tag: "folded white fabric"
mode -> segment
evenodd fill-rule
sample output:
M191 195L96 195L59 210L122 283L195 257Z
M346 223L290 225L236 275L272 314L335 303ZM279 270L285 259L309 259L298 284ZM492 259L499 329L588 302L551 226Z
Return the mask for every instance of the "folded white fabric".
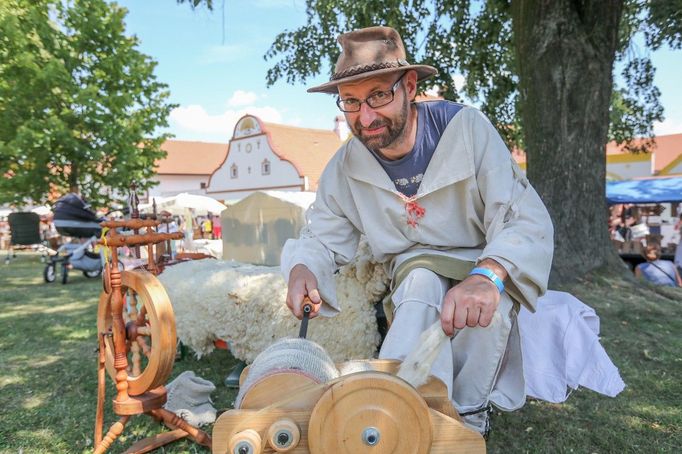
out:
M213 383L196 375L193 371L184 371L166 386L168 394L167 401L163 408L173 412L193 426L197 427L212 423L216 420L216 409L213 407L210 395L216 388Z
M577 389L580 385L613 398L626 387L618 371L599 341L599 319L594 310L570 294L551 290L538 300L536 313L532 313L522 307L518 319L521 337L526 391L528 396L556 403L564 402L570 393L568 388Z

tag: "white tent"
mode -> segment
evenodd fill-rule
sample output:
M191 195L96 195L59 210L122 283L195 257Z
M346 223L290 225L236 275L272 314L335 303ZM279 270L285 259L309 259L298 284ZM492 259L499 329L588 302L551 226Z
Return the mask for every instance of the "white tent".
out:
M31 211L41 216L45 216L50 214L53 211L47 206L42 205L44 206L38 206L32 209Z
M194 209L194 216L205 216L209 213L219 215L227 206L210 197L186 193L182 193L175 196L162 198L158 197L151 198L156 202L157 214L165 210L174 215L184 215L186 209ZM140 204L139 211L149 213L154 209L151 200L149 204Z
M280 256L282 247L287 239L297 237L301 229L305 224L305 212L315 199L315 193L306 192L259 191L252 194L231 206L221 214L221 219L223 246L223 259L262 265L276 266L280 264Z

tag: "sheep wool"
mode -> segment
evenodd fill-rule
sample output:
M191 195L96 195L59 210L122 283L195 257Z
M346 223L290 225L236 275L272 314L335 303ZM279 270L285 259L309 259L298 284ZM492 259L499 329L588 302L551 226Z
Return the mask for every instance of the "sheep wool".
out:
M175 313L177 334L180 341L193 349L199 357L214 350L214 340L221 339L227 341L231 352L237 358L251 364L257 355L276 340L297 335L300 323L291 313L285 303L287 287L278 267L252 265L231 261L199 260L178 264L167 268L158 277L168 293ZM374 357L380 338L377 328L374 304L382 299L388 287L388 278L382 265L373 261L367 243L363 240L353 261L340 269L337 275L337 296L343 310L334 318L318 317L310 321L307 338L322 346L335 362Z

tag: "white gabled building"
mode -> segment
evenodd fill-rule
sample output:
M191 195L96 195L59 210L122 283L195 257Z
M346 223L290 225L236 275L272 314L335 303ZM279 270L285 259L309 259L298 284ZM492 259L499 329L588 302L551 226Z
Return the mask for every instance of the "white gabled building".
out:
M227 144L177 140L166 140L161 146L162 150L166 151L167 155L156 163L156 174L154 179L158 184L148 190L146 196L165 197L176 195L185 192L195 194L204 194L211 174L222 162L227 151Z
M234 200L241 199L258 190L297 191L315 191L320 176L324 167L343 142L333 130L319 130L265 123L253 115L245 115L237 123L224 160L210 177L206 190L206 194L218 200Z

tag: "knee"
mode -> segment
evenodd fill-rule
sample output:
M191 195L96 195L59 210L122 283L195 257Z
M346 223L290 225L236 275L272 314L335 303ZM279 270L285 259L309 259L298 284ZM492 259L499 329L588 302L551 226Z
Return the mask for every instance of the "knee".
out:
M448 280L427 269L421 268L416 268L409 273L400 284L393 295L393 302L397 306L404 302L409 301L418 302L439 308L442 301L448 289Z
M436 286L440 284L441 277L433 271L423 268L415 268L408 274L401 284L402 285L414 287L415 286L419 287L426 286Z

